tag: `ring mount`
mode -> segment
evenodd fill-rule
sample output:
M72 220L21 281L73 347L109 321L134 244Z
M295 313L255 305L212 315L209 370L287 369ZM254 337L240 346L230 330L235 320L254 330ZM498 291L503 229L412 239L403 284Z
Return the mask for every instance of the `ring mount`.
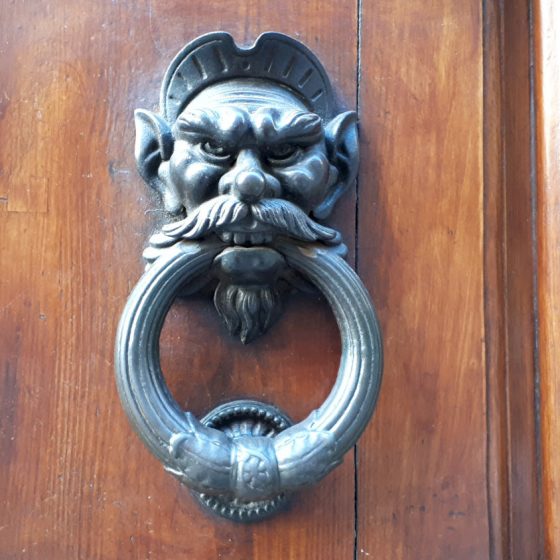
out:
M217 429L225 433L232 439L248 435L254 437L273 437L293 425L291 419L277 407L257 401L245 399L229 402L221 405L212 410L201 419L201 423L208 427ZM226 496L215 496L202 493L193 492L194 496L201 505L212 513L233 521L246 522L258 521L268 518L286 507L289 498L285 493L263 500L244 501Z

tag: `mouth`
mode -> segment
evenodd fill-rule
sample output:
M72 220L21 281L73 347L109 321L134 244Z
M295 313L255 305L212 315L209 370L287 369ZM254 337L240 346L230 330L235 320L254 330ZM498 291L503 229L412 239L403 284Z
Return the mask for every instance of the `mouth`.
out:
M216 234L222 241L231 245L249 247L254 246L271 244L275 236L278 232L273 228L254 219L246 219L233 225L232 223L229 227L224 227L216 229Z
M223 230L216 232L219 238L226 243L236 245L247 246L264 245L269 244L272 242L274 235L272 231L241 231Z

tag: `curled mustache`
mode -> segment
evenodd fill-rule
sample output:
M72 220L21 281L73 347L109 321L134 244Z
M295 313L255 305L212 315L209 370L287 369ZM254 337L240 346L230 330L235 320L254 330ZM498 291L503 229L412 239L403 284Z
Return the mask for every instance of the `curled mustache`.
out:
M337 231L317 223L295 204L283 199L264 199L252 204L248 204L228 195L222 195L203 203L198 209L181 221L166 225L162 228L165 235L172 238L199 239L211 232L237 224L250 215L259 223L272 226L277 234L294 238L301 241L312 242L320 241L329 244L336 244L340 242L340 235Z

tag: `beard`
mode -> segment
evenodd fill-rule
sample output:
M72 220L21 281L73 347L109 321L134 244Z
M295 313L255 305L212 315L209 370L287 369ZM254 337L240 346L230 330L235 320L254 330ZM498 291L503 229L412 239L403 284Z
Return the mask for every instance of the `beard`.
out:
M264 333L271 325L280 313L280 299L279 294L275 286L254 286L236 285L220 281L214 293L214 304L217 311L232 336L238 336L243 344L250 342Z

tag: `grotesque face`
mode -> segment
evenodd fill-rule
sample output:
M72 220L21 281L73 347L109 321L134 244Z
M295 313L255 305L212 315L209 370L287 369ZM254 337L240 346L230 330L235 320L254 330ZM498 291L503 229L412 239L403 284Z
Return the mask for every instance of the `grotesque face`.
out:
M336 231L317 223L313 217L323 218L328 214L338 197L355 176L357 163L355 113L342 113L326 123L288 88L261 80L238 79L219 83L208 87L190 101L174 123L169 124L158 116L146 111L136 112L137 132L136 156L139 170L146 181L160 192L167 210L184 218L163 228L165 234L176 239L202 240L217 237L229 248L218 260L222 278L215 295L216 306L233 332L241 332L243 340L249 339L267 327L276 307L276 283L282 269L283 257L273 249L278 238L300 242L338 243L341 239ZM263 317L243 316L244 308L255 308ZM242 335L247 322L257 326L255 333Z
M195 98L180 115L174 126L175 148L169 163L169 179L176 189L187 214L197 209L203 202L220 195L228 195L248 204L272 198L289 200L308 213L324 199L329 189L337 179L337 170L328 160L322 122L318 115L308 111L296 97L277 87L258 88L253 81L251 89L235 84L219 84ZM231 98L227 95L230 87L236 88L237 97Z

